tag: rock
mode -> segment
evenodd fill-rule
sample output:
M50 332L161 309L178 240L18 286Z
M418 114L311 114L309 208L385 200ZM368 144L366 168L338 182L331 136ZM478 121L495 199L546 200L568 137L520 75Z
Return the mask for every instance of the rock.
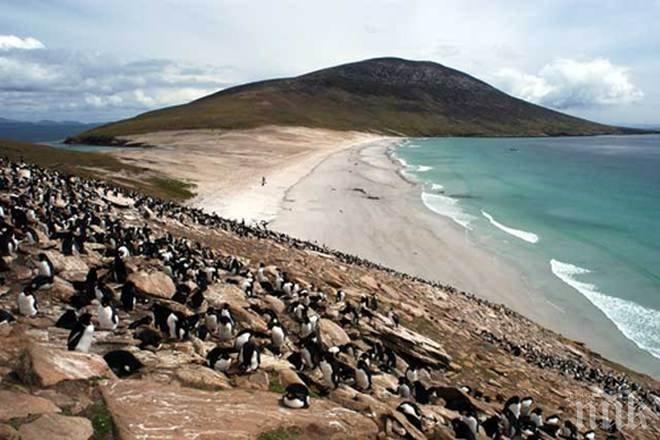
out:
M178 381L184 386L211 391L224 390L232 388L227 377L223 374L201 365L189 365L177 369L175 375Z
M243 389L264 390L264 391L269 389L270 382L268 374L264 370L259 370L249 375L245 375L237 376L234 379L236 386Z
M38 344L32 342L22 355L17 370L18 377L25 383L37 385L43 387L48 387L64 381L83 380L102 377L107 378L115 378L113 374L102 357L95 354L67 351Z
M30 423L24 424L19 428L19 433L21 440L87 440L92 437L94 431L90 420L80 417L75 417L53 414L45 415Z
M53 264L56 273L65 272L82 272L87 273L89 269L87 263L77 256L66 256L59 252L54 250L48 250L44 252Z
M288 410L279 405L280 395L272 392L233 389L217 393L145 381L125 380L99 386L122 440L150 438L243 439L255 439L262 433L285 427L298 429L301 438L376 438L378 426L370 419L356 412L343 408L328 400L314 399L309 410Z
M151 272L139 271L129 275L128 280L133 282L138 290L146 294L160 298L169 299L174 295L176 288L174 282L168 275L163 272Z
M58 276L54 276L53 284L48 293L53 297L63 302L67 302L75 293L75 289L73 288L72 284Z
M13 418L24 418L30 415L40 414L55 413L60 412L59 408L49 400L23 393L14 392L10 391L0 390L0 421L7 421Z
M133 206L136 202L131 198L125 197L121 195L114 195L108 194L103 197L104 200L119 208L129 208Z
M287 386L295 383L304 384L304 382L293 369L283 369L279 371L279 381L283 387L287 388Z
M18 433L12 426L4 424L0 424L0 440L19 440L20 438Z
M330 320L323 318L319 319L319 328L322 342L327 347L342 345L352 342L351 340L342 327Z
M379 325L375 331L372 331L372 336L379 338L384 345L391 348L396 352L409 358L413 358L420 362L435 368L442 367L447 368L452 360L439 343L427 337L401 326L395 329L384 325Z

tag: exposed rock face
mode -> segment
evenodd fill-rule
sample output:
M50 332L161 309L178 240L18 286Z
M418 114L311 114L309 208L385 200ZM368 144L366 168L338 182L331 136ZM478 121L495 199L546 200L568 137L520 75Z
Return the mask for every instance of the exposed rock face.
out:
M223 374L210 369L204 366L193 365L191 366L181 367L176 370L176 377L182 385L194 388L212 391L225 390L232 388L226 376Z
M13 418L23 418L32 415L39 414L56 413L61 410L49 400L23 393L0 390L0 421L7 421Z
M20 440L87 440L91 438L94 432L91 422L88 419L80 417L72 417L53 414L42 416L33 422L22 425L19 430Z
M59 252L51 250L44 252L53 264L56 273L63 272L81 272L86 274L89 269L87 263L77 256L65 256Z
M300 438L375 438L378 431L376 423L364 416L325 400L314 400L310 409L295 411L283 409L279 404L280 394L261 391L232 390L217 393L142 381L125 380L101 386L103 396L116 424L121 437L125 440L149 438L242 439L256 439L261 433L284 427L296 427L301 433Z
M351 340L343 328L334 322L328 319L324 318L320 319L318 324L320 329L321 339L325 345L329 347L343 345L351 342Z
M128 279L133 282L138 290L144 293L158 298L169 299L174 295L176 288L171 278L163 272L149 272L141 271L129 275Z
M39 344L31 343L23 354L17 373L23 382L45 387L57 384L63 381L82 380L101 377L114 379L114 375L101 356L93 354L62 350Z

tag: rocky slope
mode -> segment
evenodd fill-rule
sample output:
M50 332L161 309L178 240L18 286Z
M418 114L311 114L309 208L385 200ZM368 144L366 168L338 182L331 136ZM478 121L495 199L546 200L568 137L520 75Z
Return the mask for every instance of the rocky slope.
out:
M184 105L154 111L87 131L71 138L70 142L93 143L112 145L122 142L122 136L167 130L220 128L225 129L250 128L267 125L282 125L375 132L390 135L417 136L537 136L618 134L636 131L599 124L573 117L514 98L471 76L436 63L411 61L394 58L379 58L334 67L292 78L263 81L227 89Z
M65 176L24 164L0 163L1 246L0 333L0 438L24 439L151 438L237 439L336 438L488 438L489 423L495 422L496 438L547 438L549 415L558 414L561 426L577 427L567 438L580 438L591 429L597 438L659 438L660 385L653 379L624 369L504 308L455 289L398 273L357 258L265 230L256 229L136 193L124 193L104 183ZM260 366L251 372L239 367L238 353L230 353L231 365L224 371L209 367L208 354L217 346L232 351L241 330L251 330L261 355ZM55 325L64 312L72 307L92 313L96 328L90 353L66 350L69 331ZM173 333L155 328L153 323L131 324L147 316L157 303L186 325ZM304 382L312 400L308 409L290 409L281 403L286 387ZM531 408L543 408L544 422L538 427L522 414L516 417L514 396L534 398ZM117 307L118 325L113 331L100 329L99 298L106 298ZM103 356L118 349L132 354L139 361L140 369L113 369ZM38 314L29 317L17 309L18 297L37 285ZM229 310L234 324L228 340L207 318L223 309ZM607 424L615 415L603 411L624 404L635 411L633 423ZM132 283L138 300L133 310L122 305L124 288ZM286 342L275 346L273 317L286 332ZM327 381L320 358L325 359L340 376ZM593 418L579 417L579 404L594 409ZM42 260L50 261L55 272L44 280ZM371 386L363 386L359 370L371 372ZM470 424L477 419L481 426L472 433ZM415 403L419 418L407 413ZM146 345L146 334L160 340ZM90 269L96 269L97 279L90 282Z

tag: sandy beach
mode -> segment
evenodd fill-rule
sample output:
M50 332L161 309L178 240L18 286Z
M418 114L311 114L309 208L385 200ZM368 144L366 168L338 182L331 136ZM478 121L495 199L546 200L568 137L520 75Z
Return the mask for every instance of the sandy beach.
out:
M216 130L169 131L131 136L129 140L155 146L153 148L123 149L111 153L120 159L196 185L193 191L198 195L189 204L226 217L251 223L271 220L277 212L286 191L329 155L345 149L384 138L370 133L292 127L267 126L253 129L228 131ZM262 177L266 183L262 187Z

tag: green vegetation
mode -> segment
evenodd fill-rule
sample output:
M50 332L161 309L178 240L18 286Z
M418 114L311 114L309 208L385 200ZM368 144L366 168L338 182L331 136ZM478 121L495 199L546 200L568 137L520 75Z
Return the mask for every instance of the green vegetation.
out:
M285 392L285 388L281 383L277 374L271 374L269 377L269 391L280 394L282 394Z
M528 136L587 135L631 132L627 130L599 124L573 117L514 98L473 77L435 63L384 58L343 65L292 78L264 81L231 88L186 104L145 113L136 117L92 129L70 139L74 142L96 142L99 138L106 144L117 136L167 130L220 128L229 129L251 128L266 125L291 125L346 130L357 130L409 136Z
M168 178L134 165L123 162L109 154L96 152L80 152L60 149L43 145L0 139L0 155L14 161L24 160L44 168L55 169L68 175L75 175L86 178L102 179L126 188L138 190L147 194L168 200L183 201L194 196L194 185L190 183Z
M94 431L94 438L99 439L110 439L114 438L114 423L110 413L102 400L95 403L85 411L92 424Z
M293 427L289 428L280 428L262 433L259 435L258 440L296 440L300 438L301 433L300 429Z

